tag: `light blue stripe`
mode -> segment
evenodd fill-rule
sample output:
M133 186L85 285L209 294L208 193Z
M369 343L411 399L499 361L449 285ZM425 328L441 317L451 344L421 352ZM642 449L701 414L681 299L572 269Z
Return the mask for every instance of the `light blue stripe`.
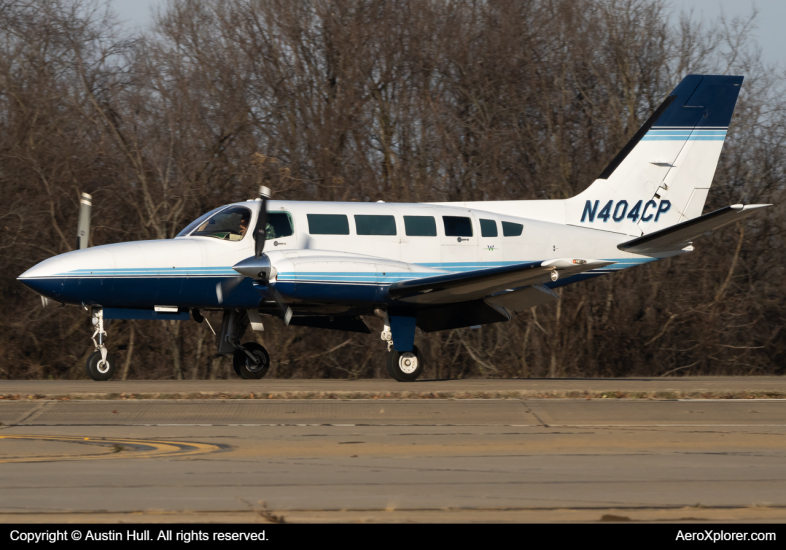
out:
M520 261L504 261L482 262L455 262L433 263L420 263L416 265L422 265L422 266L439 268L456 267L482 267L496 265L501 266L510 265L514 265L528 262L528 260L522 260Z
M651 136L647 135L642 138L642 141L725 141L725 136L715 136L703 135L686 137L682 136Z
M703 130L699 129L691 130L670 130L666 129L662 130L657 130L653 129L648 132L647 135L689 135L693 134L702 135L727 135L727 130Z

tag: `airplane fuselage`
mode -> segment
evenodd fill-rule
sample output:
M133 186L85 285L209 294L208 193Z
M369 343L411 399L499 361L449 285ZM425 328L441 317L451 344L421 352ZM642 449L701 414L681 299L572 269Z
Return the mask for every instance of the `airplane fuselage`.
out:
M511 203L483 203L488 207L498 204L502 212L442 204L269 201L268 212L289 213L293 234L267 240L266 253L280 262L294 256L315 258L308 270L279 270L277 285L297 300L318 302L325 293L341 302L340 292L347 294L345 301L353 303L390 303L384 291L390 283L446 273L467 271L568 257L590 257L617 262L610 266L548 284L555 287L658 259L622 252L616 246L631 237L623 234L510 215ZM216 286L223 280L239 277L232 266L253 254L254 242L250 232L235 242L204 236L182 236L173 239L112 244L66 253L42 262L19 277L44 296L63 303L114 308L152 308L156 306L176 306L180 308L260 308L260 295L253 287L253 280L246 279L223 295L217 295ZM353 269L353 257L384 259L370 268ZM250 208L253 226L261 202L249 201L230 205ZM315 227L315 216L339 216L325 219L339 223L334 227ZM329 251L330 257L319 261L322 251ZM421 269L403 268L403 264L414 264ZM413 229L412 219L421 224Z

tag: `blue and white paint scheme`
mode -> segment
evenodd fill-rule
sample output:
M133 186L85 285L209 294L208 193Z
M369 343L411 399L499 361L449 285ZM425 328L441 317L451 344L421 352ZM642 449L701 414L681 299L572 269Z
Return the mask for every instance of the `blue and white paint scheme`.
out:
M360 315L377 315L386 320L382 338L389 343L389 371L396 380L415 380L422 370L422 359L413 343L416 326L427 332L510 320L510 314L559 299L553 288L693 250L693 239L743 218L764 205L735 205L701 216L743 78L739 76L688 75L682 81L602 173L583 193L566 200L536 201L498 201L420 204L311 202L255 200L223 206L195 221L174 239L113 244L74 251L48 259L19 276L20 281L47 299L88 308L96 320L98 364L113 371L102 339L104 319L203 319L200 310L224 310L224 321L219 339L219 353L234 353L236 372L245 378L259 378L260 352L239 342L246 327L262 330L262 315L282 316L288 324L369 332ZM93 379L107 379L105 373L87 367Z

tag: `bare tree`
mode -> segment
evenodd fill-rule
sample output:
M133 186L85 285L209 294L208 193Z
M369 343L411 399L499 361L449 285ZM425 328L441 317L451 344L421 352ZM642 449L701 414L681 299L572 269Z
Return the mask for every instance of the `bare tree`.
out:
M740 202L772 202L777 206L737 227L704 239L697 252L562 289L560 302L517 315L509 324L417 336L432 375L444 377L583 376L780 373L786 342L782 331L786 293L779 283L784 274L784 139L786 132L782 74L764 65L752 36L756 16L701 26L686 14L673 26L664 2L657 0L499 0L494 2L357 0L170 0L147 31L133 36L119 27L107 5L91 0L45 0L38 2L0 2L0 178L3 264L0 281L3 297L0 378L82 377L84 357L90 352L87 317L75 308L38 308L36 298L14 280L21 272L47 257L73 249L79 192L92 192L95 202L93 244L172 237L190 220L220 204L250 198L259 182L275 182L277 197L308 200L405 201L492 200L564 198L584 190L683 76L691 72L743 73L746 77L706 210ZM229 377L229 367L211 356L212 334L196 323L140 323L116 323L113 341L126 364L144 365L123 372L130 378ZM291 327L272 321L262 339L276 359L269 377L363 377L383 374L376 338ZM351 371L335 360L337 352L350 357Z

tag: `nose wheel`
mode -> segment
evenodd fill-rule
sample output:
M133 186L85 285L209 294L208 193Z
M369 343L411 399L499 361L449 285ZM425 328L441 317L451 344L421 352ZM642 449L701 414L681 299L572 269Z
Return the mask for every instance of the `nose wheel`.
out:
M103 310L97 308L92 311L92 322L95 328L92 339L95 346L95 350L88 358L86 362L86 373L93 381L105 381L110 379L113 375L116 369L116 362L114 356L110 355L106 346L105 341L107 334L105 328L108 327L110 320L105 321L103 317Z
M392 350L388 353L387 362L387 368L391 377L400 382L409 382L414 381L419 377L423 370L423 362L421 354L417 347L414 345L412 351L406 352L400 352Z
M240 378L247 379L260 379L266 375L269 369L270 363L269 355L264 347L254 342L250 342L244 344L236 349L233 355L233 366L236 373Z
M116 369L116 362L114 356L107 353L105 357L103 355L101 351L94 351L88 358L86 364L86 372L91 379L95 381L105 381L110 379L113 375Z

